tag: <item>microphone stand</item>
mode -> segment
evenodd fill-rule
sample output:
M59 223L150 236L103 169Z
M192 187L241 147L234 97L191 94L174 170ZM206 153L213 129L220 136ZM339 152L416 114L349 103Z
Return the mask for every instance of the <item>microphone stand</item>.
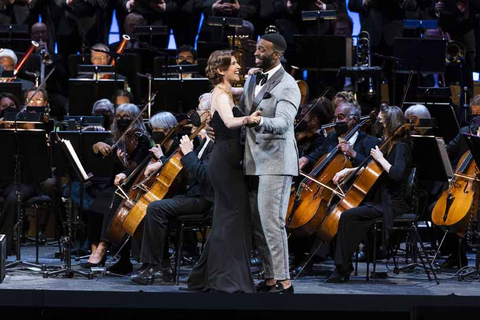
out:
M23 232L22 198L20 189L21 179L21 163L20 144L18 136L18 122L19 116L22 112L26 110L27 106L39 90L46 82L49 77L53 72L55 68L54 67L47 76L37 88L22 108L16 115L14 119L14 129L15 149L15 153L14 155L15 161L14 178L16 202L17 216L17 222L14 227L16 234L16 260L10 264L6 265L6 268L12 268L16 267L20 265L24 265L28 267L34 267L39 268L43 271L47 270L46 269L46 265L41 265L28 262L22 261L21 256L21 247L20 238Z

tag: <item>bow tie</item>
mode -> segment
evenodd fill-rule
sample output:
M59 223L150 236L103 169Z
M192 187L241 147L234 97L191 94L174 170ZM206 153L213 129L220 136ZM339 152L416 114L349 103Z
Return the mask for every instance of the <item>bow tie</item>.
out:
M256 76L256 85L260 85L263 86L266 82L268 79L268 73L257 73Z

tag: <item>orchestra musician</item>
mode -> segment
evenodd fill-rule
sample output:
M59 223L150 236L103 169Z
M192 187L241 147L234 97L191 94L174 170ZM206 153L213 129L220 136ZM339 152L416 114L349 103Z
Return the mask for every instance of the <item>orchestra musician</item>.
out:
M19 103L17 98L13 95L5 92L6 93L0 93L0 119L3 119L4 115L8 112L18 112L19 108Z
M405 202L405 189L407 185L407 180L410 172L409 168L412 159L410 147L410 133L407 129L400 136L394 136L396 130L407 122L401 109L395 106L382 105L378 118L384 129L384 139L393 138L391 147L386 149L384 154L377 146L369 151L372 157L385 171L371 199L361 206L344 211L340 217L336 238L334 259L335 263L335 269L331 276L325 281L329 283L348 282L353 268L351 258L361 241L365 236L375 219L383 217L384 240L389 238L385 235L392 226L394 216L406 213L411 209L409 204ZM358 168L346 168L336 174L333 180L338 185Z
M91 54L91 58L90 58L92 65L109 65L110 60L110 56L108 53L111 51L107 45L100 43L98 43L92 46ZM95 73L91 74L80 75L78 78L83 78L96 80L105 79L114 79L112 73L100 73L96 74ZM118 73L116 75L117 79L126 79L126 77Z
M113 173L106 189L99 193L92 203L91 210L94 213L103 215L103 221L100 235L90 233L92 252L87 262L82 264L82 267L89 268L105 264L106 258L107 242L105 241L104 236L111 218L120 202L117 196L111 206L115 190L147 155L151 146L150 139L141 117L138 118L131 129L131 133L127 134L119 141L125 131L140 113L139 109L136 105L130 104L123 104L118 107L115 112L115 117L111 132L111 141L99 142L93 145L93 151L100 156L113 156L115 159L115 164L113 169ZM111 144L119 142L117 148L113 149ZM136 143L131 142L135 139Z
M34 86L33 82L26 80L14 75L14 71L17 64L18 60L17 56L14 51L3 47L0 51L0 64L2 68L3 66L3 71L0 75L0 77L4 78L8 78L15 77L14 82L22 82L22 90L25 91L30 88Z
M133 282L144 284L152 284L156 279L169 280L170 272L170 263L168 259L168 229L173 219L182 215L203 214L208 214L214 199L214 193L208 175L208 163L214 143L207 135L196 149L186 135L180 141L180 147L183 154L182 163L188 173L188 179L184 182L187 186L186 192L175 196L169 199L164 199L152 202L148 207L145 221L140 260L144 264L130 277ZM201 122L206 121L209 117L210 103L205 103L200 100L197 110ZM162 165L161 161L149 165L145 171L145 175L152 171L157 171Z
M349 157L353 165L358 165L368 156L369 150L379 143L377 138L368 135L361 131L359 131L348 141L343 140L342 137L346 136L355 126L359 121L361 113L359 104L348 103L340 103L336 109L333 118L337 124L337 130L339 126L346 126L347 128L346 132L339 136L337 136L337 131L332 132L327 136L323 144L313 152L300 158L299 163L300 169L304 168L308 165L313 166L321 157L329 152L338 145L341 151Z

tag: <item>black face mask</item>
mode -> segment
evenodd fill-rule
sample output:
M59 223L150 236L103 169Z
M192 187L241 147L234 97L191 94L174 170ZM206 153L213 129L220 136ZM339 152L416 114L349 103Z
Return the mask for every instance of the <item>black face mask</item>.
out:
M348 124L343 122L337 122L335 125L336 136L340 136L348 132Z
M157 132L152 132L152 138L155 142L155 143L159 144L163 141L166 136L164 132L163 132L155 131Z
M182 60L179 64L180 65L189 65L193 63L190 63L190 62L186 60Z
M15 113L17 112L16 108L12 107L8 107L0 111L0 118L3 118L6 113Z
M121 118L117 120L117 126L119 130L123 132L127 129L131 122L131 120L127 119L126 119Z
M194 112L190 117L191 123L196 127L200 127L202 123L201 124L201 119L199 114L196 112Z

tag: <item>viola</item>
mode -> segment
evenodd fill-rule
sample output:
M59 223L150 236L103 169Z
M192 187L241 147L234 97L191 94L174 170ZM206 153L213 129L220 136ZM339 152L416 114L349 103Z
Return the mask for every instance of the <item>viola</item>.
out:
M463 238L467 230L472 215L476 189L475 186L476 170L477 172L476 164L469 150L462 156L460 160L453 178L449 183L448 189L443 192L436 203L431 215L431 219L434 224L441 227L448 227L449 231L458 235Z
M341 200L332 208L320 226L315 233L324 241L330 241L336 235L341 214L345 211L359 206L370 192L378 179L384 171L383 167L376 162L370 155L356 170L352 172L348 178L342 183L345 184L355 176L355 180L347 192L340 196ZM398 128L394 134L380 145L379 149L384 153L388 154L395 144L394 138L400 136L414 127L418 125L419 121L418 117L411 117L410 122ZM357 174L361 168L365 169L357 176Z

